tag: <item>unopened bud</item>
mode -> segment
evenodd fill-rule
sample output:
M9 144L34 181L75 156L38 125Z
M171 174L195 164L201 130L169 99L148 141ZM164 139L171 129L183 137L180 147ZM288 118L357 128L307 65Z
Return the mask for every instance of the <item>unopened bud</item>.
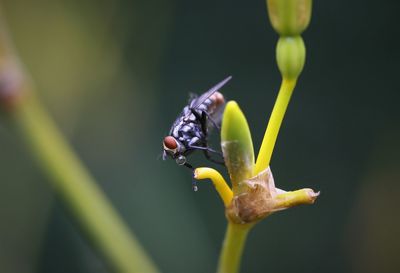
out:
M278 66L283 78L290 79L296 79L300 74L304 66L306 53L305 46L303 40L301 36L296 36L294 37L281 37L277 43L276 54L277 62Z
M312 8L312 0L267 0L267 4L269 16L272 25L275 30L282 36L291 36L300 35L307 27L310 21Z
M221 132L221 143L225 164L230 175L232 185L232 189L235 194L240 194L244 190L241 185L240 182L253 176L254 162L254 150L250 130L246 118L236 102L231 101L226 104L223 116Z

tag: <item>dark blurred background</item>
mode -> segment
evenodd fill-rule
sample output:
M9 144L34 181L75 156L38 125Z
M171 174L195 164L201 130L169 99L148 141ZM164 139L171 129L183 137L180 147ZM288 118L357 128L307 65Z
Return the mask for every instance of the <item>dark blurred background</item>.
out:
M280 83L280 77L274 60L277 37L268 22L265 1L161 1L157 0L141 1L45 1L2 0L0 4L18 51L35 81L38 92L60 127L119 211L163 272L214 272L226 224L222 204L209 181L201 182L197 194L191 191L191 174L171 161L163 162L157 158L162 150L161 140L187 100L189 92L202 92L228 75L235 77L224 90L226 97L238 101L249 122L257 153ZM314 1L312 21L304 36L307 49L307 61L287 113L271 163L277 186L287 190L310 187L322 192L315 205L294 208L271 216L256 226L249 236L242 265L242 272L400 272L400 223L398 199L400 195L400 175L399 42L399 1ZM106 266L92 249L51 189L17 136L5 123L0 122L0 272L78 272L107 272ZM194 157L196 165L213 165L198 157Z

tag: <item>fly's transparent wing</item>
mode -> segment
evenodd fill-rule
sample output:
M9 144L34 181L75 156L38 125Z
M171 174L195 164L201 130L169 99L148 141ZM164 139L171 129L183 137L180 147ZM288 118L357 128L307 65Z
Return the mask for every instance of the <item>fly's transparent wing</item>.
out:
M216 92L224 86L228 81L232 79L232 76L230 76L225 79L217 84L197 98L192 101L190 107L191 109L195 109L198 107L205 101L210 97Z

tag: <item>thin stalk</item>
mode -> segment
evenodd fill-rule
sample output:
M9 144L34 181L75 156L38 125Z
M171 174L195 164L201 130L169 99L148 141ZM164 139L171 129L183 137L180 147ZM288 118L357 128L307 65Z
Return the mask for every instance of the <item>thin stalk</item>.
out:
M242 254L245 244L248 233L252 226L253 225L242 225L234 224L229 222L227 228L219 260L218 268L217 273L235 273L239 272Z
M259 173L264 170L269 166L272 154L281 125L288 105L292 94L296 84L296 79L287 79L283 78L280 89L273 110L271 114L265 134L258 155L255 167L255 173Z

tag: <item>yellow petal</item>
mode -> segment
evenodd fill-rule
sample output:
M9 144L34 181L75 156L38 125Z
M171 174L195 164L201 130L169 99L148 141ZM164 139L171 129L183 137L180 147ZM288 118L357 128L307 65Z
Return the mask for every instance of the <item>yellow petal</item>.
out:
M233 193L232 191L220 173L214 169L210 168L203 167L201 168L196 168L194 174L194 178L197 179L209 179L212 181L215 188L218 193L223 201L226 208L231 202L233 197Z
M319 196L320 192L315 192L311 189L307 188L299 190L286 192L279 194L274 198L275 202L275 209L279 210L303 204L313 204L318 196Z

